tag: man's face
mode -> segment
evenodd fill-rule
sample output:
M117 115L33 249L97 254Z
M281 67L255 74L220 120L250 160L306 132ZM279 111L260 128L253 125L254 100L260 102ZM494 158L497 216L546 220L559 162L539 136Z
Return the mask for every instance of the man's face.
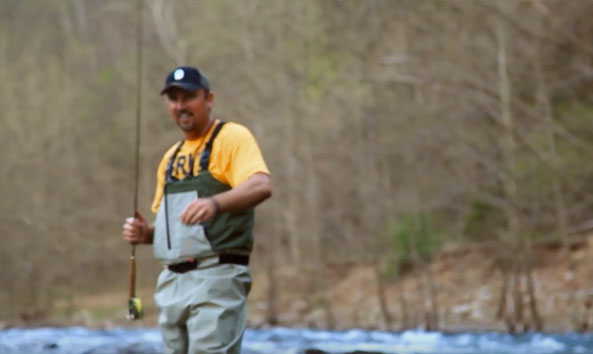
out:
M208 124L211 107L213 99L213 94L202 89L194 92L184 90L180 88L173 87L166 91L166 100L168 108L176 124L186 133L195 133L199 135L204 126Z

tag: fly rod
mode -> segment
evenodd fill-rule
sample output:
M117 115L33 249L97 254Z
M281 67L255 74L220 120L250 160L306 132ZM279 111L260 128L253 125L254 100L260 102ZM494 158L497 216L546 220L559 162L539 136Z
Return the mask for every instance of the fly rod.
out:
M139 170L140 160L140 129L141 111L142 57L142 33L143 29L142 12L142 0L136 0L136 15L137 19L136 24L136 85L137 89L136 106L135 145L135 158L134 189L133 214L137 218L138 208ZM131 245L130 266L129 292L128 311L127 319L131 320L136 320L143 317L143 310L142 301L136 297L136 263L135 256L136 244Z

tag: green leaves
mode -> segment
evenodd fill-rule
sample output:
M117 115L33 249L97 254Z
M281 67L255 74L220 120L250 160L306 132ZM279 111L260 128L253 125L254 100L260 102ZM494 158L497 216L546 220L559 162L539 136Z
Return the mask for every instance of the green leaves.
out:
M429 217L424 212L403 217L391 223L387 228L385 235L390 247L389 252L390 266L399 273L405 270L409 266L421 262L428 261L441 244L444 237L438 230Z

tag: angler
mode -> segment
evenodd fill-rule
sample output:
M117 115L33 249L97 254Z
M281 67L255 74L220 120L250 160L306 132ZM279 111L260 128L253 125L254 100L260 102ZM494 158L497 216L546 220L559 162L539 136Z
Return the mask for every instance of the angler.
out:
M255 138L247 128L239 124L216 119L212 113L214 97L208 78L196 67L182 66L174 69L167 77L161 95L165 95L165 103L173 120L183 133L183 139L175 144L164 154L157 171L157 183L152 209L157 215L154 226L149 226L144 216L139 213L125 220L122 237L132 244L153 244L154 256L165 266L158 278L155 300L160 312L159 321L163 337L165 353L239 353L246 324L245 311L246 301L251 285L251 277L248 266L253 244L254 207L271 196L272 190L269 172Z

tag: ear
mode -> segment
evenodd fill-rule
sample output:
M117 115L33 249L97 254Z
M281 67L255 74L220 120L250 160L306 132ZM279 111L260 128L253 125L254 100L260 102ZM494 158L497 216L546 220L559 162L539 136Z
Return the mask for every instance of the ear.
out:
M206 100L208 107L211 107L213 103L214 97L214 93L211 91L210 91L205 99L207 99Z

